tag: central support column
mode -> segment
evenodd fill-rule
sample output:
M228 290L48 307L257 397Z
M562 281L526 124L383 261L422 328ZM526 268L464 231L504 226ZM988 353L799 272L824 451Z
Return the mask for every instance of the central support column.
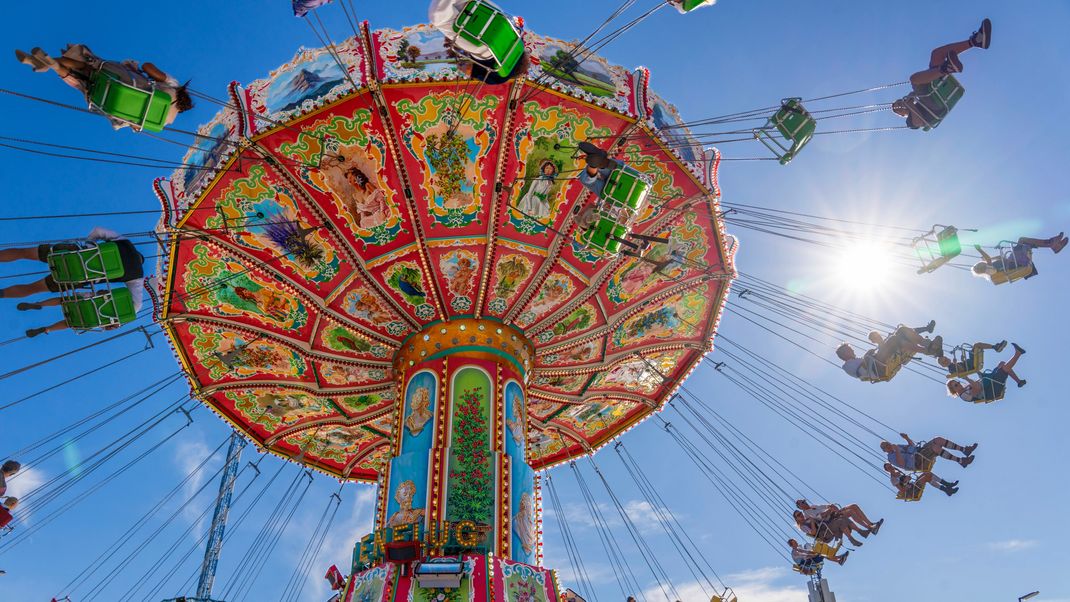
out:
M401 406L395 426L393 448L380 499L377 526L380 530L418 523L432 545L438 533L444 535L461 523L476 523L467 530L480 539L480 546L499 557L535 565L537 544L534 474L525 459L527 416L525 404L527 375L534 362L534 348L519 330L490 320L459 319L430 326L406 340L393 362L399 382Z

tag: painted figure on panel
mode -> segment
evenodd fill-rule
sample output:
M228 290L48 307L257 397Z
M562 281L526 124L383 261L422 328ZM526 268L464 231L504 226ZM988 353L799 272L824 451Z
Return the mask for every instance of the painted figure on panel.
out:
M523 449L524 443L524 419L521 399L518 398L513 400L511 418L507 420L507 424L512 437L515 443Z
M425 512L423 508L413 508L413 499L416 493L416 484L411 480L407 480L400 483L395 490L394 498L400 506L399 510L389 517L386 526L391 528L423 521Z
M524 491L520 499L520 506L517 512L513 517L513 529L520 541L525 553L531 554L535 546L536 533L535 532L535 516L533 499L531 493Z
M430 397L430 390L426 387L416 387L413 391L409 402L410 408L410 413L405 420L405 424L412 436L419 435L432 416L430 409L431 400Z

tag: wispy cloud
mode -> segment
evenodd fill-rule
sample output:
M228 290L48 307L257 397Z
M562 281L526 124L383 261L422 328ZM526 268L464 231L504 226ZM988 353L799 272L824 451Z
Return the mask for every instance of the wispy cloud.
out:
M659 531L663 528L658 514L650 503L644 500L633 499L622 502L624 512L629 520L640 532L645 534ZM572 503L565 503L562 510L566 521L571 529L585 528L593 530L597 525L588 507L584 504ZM610 502L597 502L596 509L608 526L612 528L623 527L623 521L620 513L616 506ZM544 508L544 520L556 520L560 518L550 508ZM668 510L661 508L662 515L667 516ZM677 519L682 519L681 515L676 514Z
M25 497L28 493L41 486L47 479L46 475L41 471L35 468L23 468L15 475L7 479L7 491L5 495L18 498Z
M617 580L612 568L609 564L594 561L591 557L586 556L582 559L586 577L592 585L611 583ZM556 559L549 557L544 557L544 566L550 567L556 570L560 582L579 592L580 586L579 572L571 566L566 555L566 558Z
M222 453L199 469L197 468L212 451L202 438L186 438L179 441L174 457L174 462L182 478L192 475L183 488L183 499L189 499L204 484L206 479L215 472L223 461ZM198 504L190 504L182 511L182 517L188 522L196 525L190 536L196 539L207 530L207 517L201 516L202 506ZM205 491L213 489L209 485Z
M329 595L329 586L324 578L327 568L333 564L338 566L342 573L347 575L350 571L353 546L360 538L372 531L376 496L376 487L362 484L352 484L345 487L342 492L343 502L339 510L334 524L329 532L319 556L311 565L307 575L308 579L302 593L302 599L313 600L327 599ZM308 533L304 532L303 536L307 542Z
M992 550L1009 553L1022 551L1036 546L1039 542L1035 540L1010 539L1002 541L988 543L987 547Z
M17 498L23 498L29 493L35 490L48 480L47 475L41 471L35 468L24 468L15 475L7 479L7 491L5 495ZM29 513L26 513L21 520L28 521L30 517Z
M748 602L795 602L806 599L807 593L806 589L798 586L797 582L790 584L780 582L789 580L792 575L787 569L769 567L727 575L724 580L733 590L739 599ZM682 602L705 602L709 600L709 595L702 584L695 582L687 582L675 586ZM647 599L653 601L666 600L665 594L656 585L643 592Z

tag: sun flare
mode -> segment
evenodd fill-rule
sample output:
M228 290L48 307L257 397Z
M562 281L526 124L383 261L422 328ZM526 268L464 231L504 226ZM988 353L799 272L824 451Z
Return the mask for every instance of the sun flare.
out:
M857 243L837 252L833 269L835 282L843 291L856 294L880 294L886 292L893 277L894 259L893 251L884 244L870 242Z

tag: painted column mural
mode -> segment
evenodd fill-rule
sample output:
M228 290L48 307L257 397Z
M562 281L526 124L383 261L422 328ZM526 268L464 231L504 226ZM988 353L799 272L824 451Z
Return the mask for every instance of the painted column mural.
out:
M386 481L385 503L379 518L380 528L395 528L415 524L428 548L442 547L449 540L451 525L470 524L465 537L479 539L477 546L500 557L534 564L536 522L533 488L534 473L526 461L525 380L533 358L531 344L519 331L492 320L460 319L430 327L411 336L395 359L394 370L400 381L403 403Z

